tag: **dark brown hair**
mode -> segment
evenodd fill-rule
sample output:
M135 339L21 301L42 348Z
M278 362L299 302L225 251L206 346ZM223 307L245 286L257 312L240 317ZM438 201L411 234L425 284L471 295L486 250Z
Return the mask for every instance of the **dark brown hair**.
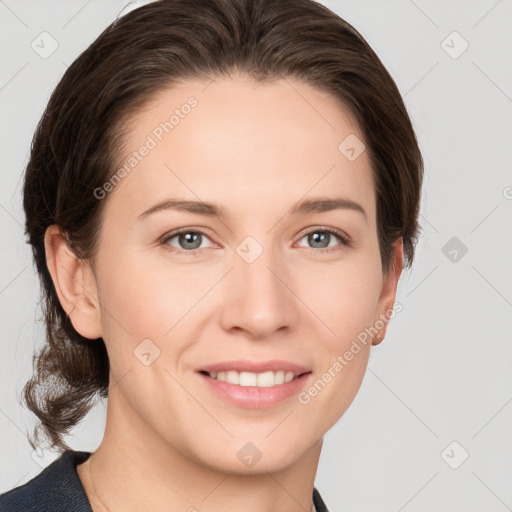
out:
M28 407L40 420L34 431L33 448L43 434L53 447L68 449L62 437L85 416L98 397L108 397L109 361L103 338L91 342L76 332L59 302L46 262L44 240L45 230L56 223L77 257L94 262L104 200L97 200L94 190L106 183L115 171L124 134L123 122L155 94L182 80L193 79L211 80L216 77L240 74L261 82L291 77L332 95L356 120L370 156L376 192L378 236L383 272L387 273L394 264L392 243L403 236L405 268L411 265L419 232L418 218L423 174L423 161L408 113L395 83L377 56L357 30L333 12L312 0L160 0L134 10L114 21L69 67L55 89L34 134L24 182L24 208L26 215L26 230L42 285L42 303L46 329L46 340L39 354L34 356L34 376L25 386L23 396Z

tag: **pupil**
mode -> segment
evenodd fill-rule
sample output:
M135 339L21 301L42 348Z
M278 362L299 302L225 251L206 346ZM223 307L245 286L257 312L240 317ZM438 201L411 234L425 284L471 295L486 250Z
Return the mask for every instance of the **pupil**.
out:
M319 247L324 248L328 246L328 244L322 246L322 242L326 241L330 235L329 233L323 232L315 232L309 235L310 239L310 241L314 247Z
M199 247L200 243L198 245L197 241L199 240L200 234L198 233L190 232L186 232L188 233L184 233L180 234L180 243L184 241L185 248L191 249L195 249ZM193 245L192 247L188 246L189 242ZM194 247L194 242L193 240L195 237L195 245Z

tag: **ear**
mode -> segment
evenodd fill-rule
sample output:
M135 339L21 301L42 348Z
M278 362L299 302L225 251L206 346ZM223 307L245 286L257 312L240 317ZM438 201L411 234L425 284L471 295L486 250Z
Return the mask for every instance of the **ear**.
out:
M403 238L400 238L393 243L393 255L394 259L391 265L389 272L384 277L381 294L378 303L378 313L379 315L376 321L380 319L385 322L385 326L381 330L378 336L373 339L372 345L378 345L384 339L388 326L390 310L392 311L395 303L396 291L398 283L403 267Z
M61 305L68 314L73 326L78 333L87 338L94 339L102 337L101 320L101 311L98 299L96 281L89 262L79 259L70 248L59 227L54 224L47 228L44 239L47 265Z

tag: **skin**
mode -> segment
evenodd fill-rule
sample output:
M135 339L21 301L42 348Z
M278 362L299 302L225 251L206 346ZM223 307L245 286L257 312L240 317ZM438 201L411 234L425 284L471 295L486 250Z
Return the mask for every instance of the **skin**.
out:
M372 340L306 406L294 396L274 406L252 410L231 405L210 390L195 371L202 366L231 359L285 359L311 368L308 387L324 373L362 331L393 307L403 256L402 239L394 243L395 268L386 275L382 274L377 235L376 199L367 150L351 162L337 148L349 133L364 139L353 120L328 94L291 79L262 84L239 77L208 82L185 82L163 91L130 119L121 162L142 145L154 128L193 95L199 103L107 196L95 262L78 260L59 236L58 226L49 227L45 239L49 269L61 302L77 331L92 340L102 336L107 346L111 367L106 429L103 440L91 457L76 468L94 510L127 511L143 510L254 511L309 511L324 434L338 421L354 399L365 373ZM219 203L229 212L226 219L167 209L138 220L140 213L170 197ZM285 214L300 199L341 196L360 203L367 216L349 208L295 216ZM205 232L195 256L172 251L191 251L179 236L160 244L161 237L182 226ZM137 346L148 337L160 349L160 356L147 367L133 354ZM235 250L248 235L256 239L264 252L249 264ZM323 232L321 228L338 229L353 241L347 247L334 234L322 245L316 247L306 232ZM242 464L236 454L249 440L263 455L251 469Z

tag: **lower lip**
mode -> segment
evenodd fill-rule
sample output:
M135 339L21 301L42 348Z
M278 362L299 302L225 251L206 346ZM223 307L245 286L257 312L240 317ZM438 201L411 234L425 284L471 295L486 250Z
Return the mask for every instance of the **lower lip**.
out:
M309 378L312 372L296 377L291 382L276 385L269 387L245 386L241 386L218 380L201 373L197 373L206 383L211 389L220 395L230 403L240 407L251 408L255 409L269 407L278 403L297 394Z

